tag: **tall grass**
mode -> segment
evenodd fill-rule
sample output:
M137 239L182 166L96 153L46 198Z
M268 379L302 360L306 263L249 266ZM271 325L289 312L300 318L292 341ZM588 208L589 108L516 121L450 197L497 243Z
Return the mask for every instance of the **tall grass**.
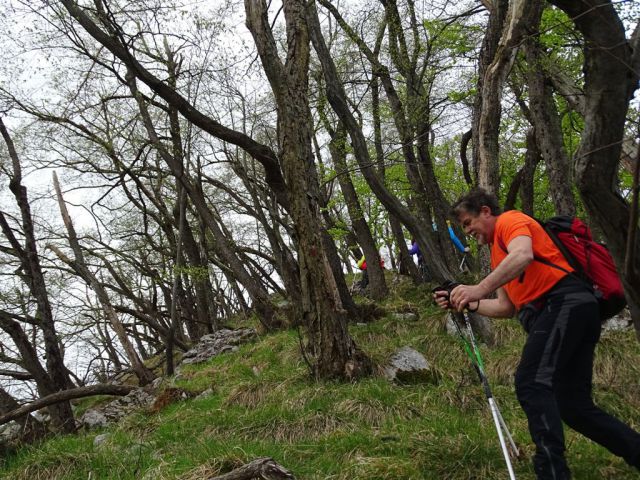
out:
M457 340L445 333L444 316L430 304L427 287L406 287L394 293L385 304L388 315L370 323L354 325L349 328L357 343L381 366L400 346L408 345L424 353L440 380L437 384L394 385L378 374L355 383L313 383L298 352L297 333L288 331L267 335L233 353L224 354L202 365L185 367L171 385L195 392L212 391L210 395L171 404L157 413L139 412L104 431L52 438L42 444L21 448L1 460L0 477L17 480L132 479L204 479L226 472L257 457L270 456L302 479L370 480L374 479L497 480L508 478L491 417L483 393ZM640 346L631 332L607 333L599 347L595 370L596 400L608 410L640 429ZM488 373L503 415L524 455L514 465L518 480L535 479L529 460L534 450L528 437L526 420L514 397L512 378L524 336L514 321L496 322L499 346L491 349L481 346ZM568 460L577 480L636 479L639 474L600 447L567 429ZM391 313L395 311L418 311L418 321L395 320ZM106 442L94 447L94 439L98 433L109 433Z

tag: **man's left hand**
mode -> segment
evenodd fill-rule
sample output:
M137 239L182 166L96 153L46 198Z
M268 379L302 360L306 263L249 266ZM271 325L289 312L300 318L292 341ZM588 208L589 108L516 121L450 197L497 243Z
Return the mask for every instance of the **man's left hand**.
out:
M453 308L460 312L467 308L470 303L478 301L486 296L487 292L485 292L483 288L478 285L458 285L451 293L449 301Z

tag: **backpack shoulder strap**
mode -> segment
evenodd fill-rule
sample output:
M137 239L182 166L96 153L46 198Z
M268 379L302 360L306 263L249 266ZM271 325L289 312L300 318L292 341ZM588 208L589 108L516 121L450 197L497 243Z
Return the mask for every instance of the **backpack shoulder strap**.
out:
M543 229L551 239L575 271L581 273L583 272L582 266L577 262L555 234L545 223L534 217L531 217L542 226ZM572 272L544 258L534 254L534 261L537 261L550 267L558 269L570 275ZM498 245L505 253L509 253L504 243L501 238L498 238ZM520 283L522 283L524 276L524 271L519 278ZM573 265L577 263L577 268Z
M582 278L584 275L584 268L576 259L556 233L547 223L537 220L562 254L565 259L574 270L575 274ZM566 272L568 270L556 265L555 266ZM548 264L553 265L550 261Z

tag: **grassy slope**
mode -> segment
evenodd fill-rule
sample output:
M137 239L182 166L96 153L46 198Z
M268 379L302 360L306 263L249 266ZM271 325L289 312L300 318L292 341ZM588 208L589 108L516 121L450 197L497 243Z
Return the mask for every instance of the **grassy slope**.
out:
M108 430L111 435L103 445L94 448L93 439L99 432L55 438L41 445L20 450L0 463L0 477L14 479L203 479L231 469L257 457L271 456L301 479L508 479L493 424L482 391L456 340L444 333L444 318L430 303L426 286L398 288L387 303L387 311L419 311L421 320L413 322L394 320L391 315L366 325L355 325L350 329L358 344L381 364L398 348L407 344L422 352L441 375L440 385L393 385L379 376L351 384L311 382L298 352L297 333L289 331L263 336L259 341L202 365L185 368L175 385L198 393L212 387L213 395L172 404L159 413L138 413ZM596 401L623 419L640 429L640 346L631 332L608 334L600 343L596 368ZM525 419L515 399L511 380L524 336L514 320L495 322L503 346L490 350L482 348L490 380L507 424L524 452L524 459L515 463L516 475L520 480L535 479L528 458L532 453ZM577 480L630 479L639 477L623 461L567 429L568 458Z

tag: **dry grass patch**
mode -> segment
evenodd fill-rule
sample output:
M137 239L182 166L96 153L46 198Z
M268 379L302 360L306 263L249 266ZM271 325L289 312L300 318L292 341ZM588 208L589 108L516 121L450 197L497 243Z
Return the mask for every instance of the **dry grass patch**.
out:
M413 456L422 476L416 478L447 480L492 480L508 478L504 462L497 462L493 464L488 461L487 448L494 448L494 445L485 445L477 443L465 433L459 433L451 432L448 436L434 435L424 432L412 438ZM495 448L500 449L499 445L495 444Z
M179 480L201 480L215 477L238 468L244 465L245 463L240 457L228 457L221 459L213 459L204 464L200 465L176 478Z
M88 463L90 459L88 455L76 454L71 455L62 455L53 459L48 457L45 462L34 462L22 470L12 473L11 480L64 480L72 477L80 464Z
M123 417L117 424L117 429L124 432L134 440L139 442L143 442L159 428L163 425L163 420L160 416L142 412L139 412L134 414Z
M241 385L233 389L227 398L224 402L224 406L240 406L249 409L254 409L263 404L273 390L274 385L268 384L252 384L254 383Z
M27 467L22 471L13 473L11 477L12 480L64 480L65 478L69 478L74 471L74 466L70 463L47 467L40 467L37 465L31 465Z
M396 457L378 456L367 456L359 451L354 451L344 457L342 462L348 466L336 476L331 478L337 480L368 479L384 480L413 479L422 478L417 476L417 471L414 464L409 460L400 460Z
M445 405L453 408L461 412L474 412L486 407L486 402L479 385L475 386L466 385L462 383L453 388L442 389L438 393L437 401L439 405ZM419 410L424 416L430 416L434 409L433 398L421 397L414 407Z
M388 342L388 333L384 332L377 333L375 332L367 332L358 335L358 343L369 345L381 345L381 342Z
M201 465L178 477L177 476L178 480L200 480L205 479L212 478L219 475L221 471L218 463L214 460L212 464L206 463L208 464Z
M372 400L365 402L358 400L346 399L336 404L335 409L336 413L358 420L371 427L377 428L383 425L385 421L394 418L408 420L416 418L421 416L421 412L413 405L409 403L386 405L376 400Z
M493 358L490 363L486 364L485 363L486 373L491 385L512 385L514 381L514 377L517 365L519 361L520 355L504 355L498 358ZM493 355L491 351L488 351L485 356Z
M283 395L282 404L284 406L289 410L294 411L299 411L304 410L307 406L316 401L324 399L327 395L326 385L315 383L309 383L310 381L307 377L303 379L299 379L299 381L308 383L307 387L294 393L290 389L288 395ZM286 392L286 388L282 388L283 392Z
M235 434L244 440L264 440L287 443L294 443L303 440L315 440L321 438L339 430L343 432L355 431L355 426L333 415L325 414L319 412L315 412L302 418L290 419L286 419L273 418L266 422L258 425L250 425L236 430Z

